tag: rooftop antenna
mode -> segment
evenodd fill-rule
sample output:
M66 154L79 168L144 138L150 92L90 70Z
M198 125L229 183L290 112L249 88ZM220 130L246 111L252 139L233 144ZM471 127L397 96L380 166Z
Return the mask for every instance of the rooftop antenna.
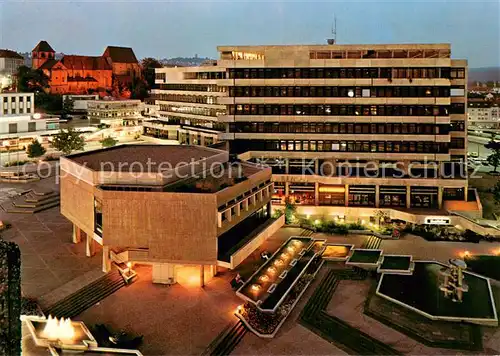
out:
M330 45L336 44L336 40L337 30L336 32L337 25L336 16L334 13L334 21L332 24L331 34L332 32L332 38L327 39L327 43Z

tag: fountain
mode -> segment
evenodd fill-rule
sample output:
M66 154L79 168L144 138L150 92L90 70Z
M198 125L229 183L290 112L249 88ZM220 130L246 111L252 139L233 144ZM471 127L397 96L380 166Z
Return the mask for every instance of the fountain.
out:
M463 298L463 293L469 291L468 285L464 281L464 277L463 272L467 267L465 261L458 259L450 259L449 261L450 265L441 269L440 273L444 278L444 282L440 285L440 289L444 294L446 298L451 298L453 302L462 302Z

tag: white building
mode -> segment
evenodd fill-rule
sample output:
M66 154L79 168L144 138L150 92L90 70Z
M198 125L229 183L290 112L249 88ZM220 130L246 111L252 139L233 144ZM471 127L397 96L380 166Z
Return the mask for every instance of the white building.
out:
M35 139L42 143L49 143L49 137L59 131L59 119L49 118L39 114L35 114L34 93L0 93L0 151L15 150L24 149Z
M88 103L91 101L95 101L99 100L99 95L97 94L87 94L85 95L63 95L63 103L68 98L72 100L73 102L73 111L76 112L82 112L87 113L88 109Z
M14 51L4 49L0 49L0 89L8 87L12 84L12 77L16 74L19 67L24 64L24 58L20 55Z
M468 99L468 120L470 129L489 129L500 130L500 106L498 102L493 101L489 100L477 99Z
M0 116L13 115L34 114L34 93L0 93Z
M93 121L110 125L113 127L128 126L138 126L142 121L142 112L144 109L144 104L139 100L99 100L95 101L87 101L87 110L89 119Z

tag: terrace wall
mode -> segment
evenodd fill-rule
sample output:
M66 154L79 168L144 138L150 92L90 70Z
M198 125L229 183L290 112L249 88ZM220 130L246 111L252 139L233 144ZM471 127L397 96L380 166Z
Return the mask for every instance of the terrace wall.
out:
M215 264L217 260L217 211L215 195L209 194L201 194L160 192L156 193L144 192L102 191L103 211L103 244L113 247L130 248L148 248L149 262Z

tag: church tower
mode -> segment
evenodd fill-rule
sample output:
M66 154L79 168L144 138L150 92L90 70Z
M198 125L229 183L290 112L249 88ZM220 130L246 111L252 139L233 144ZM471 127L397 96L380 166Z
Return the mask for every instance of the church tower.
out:
M37 45L32 51L32 68L37 69L41 67L46 61L55 59L55 52L50 45L46 41L42 40Z

